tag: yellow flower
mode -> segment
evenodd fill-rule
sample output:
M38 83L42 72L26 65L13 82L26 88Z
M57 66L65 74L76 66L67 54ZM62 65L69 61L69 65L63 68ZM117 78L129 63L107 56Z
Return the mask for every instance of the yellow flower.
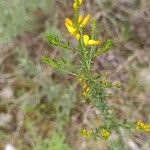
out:
M88 35L84 35L83 38L84 44L87 45L88 45L89 37Z
M67 26L68 31L71 35L75 35L76 33L76 29L70 26Z
M75 36L78 41L80 39L80 35L78 30L76 26L73 22L71 22L73 21L68 18L66 18L65 21L65 25L68 31L71 35ZM90 15L87 15L83 20L83 18L80 14L78 18L78 23L80 27L84 27L87 23L90 17ZM95 44L96 46L96 43Z
M92 130L83 129L80 131L80 135L84 137L90 137L92 134L93 133Z
M78 24L80 24L83 19L84 18L80 15L79 14L78 20Z
M136 127L136 129L143 129L144 125L145 124L141 121L138 121Z
M83 80L82 84L83 96L87 96L90 90L90 89L87 84L86 84L84 80Z
M100 43L100 41L96 40L89 40L88 43L90 45L99 45Z
M136 125L136 129L138 130L142 130L146 132L149 132L150 130L150 125L148 124L144 124L144 122L140 121L138 121Z
M65 21L65 25L67 28L70 34L74 35L77 31L77 30L74 23L68 18L66 18ZM80 14L78 18L78 23L81 28L85 26L87 23L90 17L90 15L87 15L83 20L83 18Z
M103 129L101 133L101 137L105 140L106 140L110 137L110 133L105 129Z
M79 16L78 22L80 22L80 27L82 28L86 25L90 18L90 15L87 15L84 19L80 17L82 16ZM82 22L81 23L81 21L82 21Z
M150 130L150 125L146 125L143 127L144 131L149 132Z
M80 38L80 34L76 34L75 36L78 41Z
M72 21L68 18L66 18L65 21L65 25L68 26L72 26L73 28L74 25Z
M83 92L83 96L85 96L85 98L88 94L90 90L90 88L88 87L86 87Z
M83 38L84 44L87 45L99 45L100 43L100 41L96 40L91 40L93 39L90 40L88 35L84 35Z
M76 28L75 27L74 23L68 18L66 18L65 21L65 25L68 31L71 35L75 36L78 41L80 38L80 34L78 33Z
M84 80L84 75L82 74L79 78L79 80L82 84Z
M74 0L73 8L75 9L75 10L79 8L82 3L83 0Z
M81 83L83 94L83 96L87 96L90 90L90 89L86 83L84 79L84 76L82 74L80 78L79 76L79 80Z
M82 84L82 88L85 89L87 88L87 84L85 82Z
M76 35L77 30L76 29L74 26L73 22L68 18L66 18L65 21L65 25L68 30L68 32L72 35Z
M68 18L66 18L65 21L65 25L68 31L71 35L75 36L78 41L80 38L80 34L78 33L76 28L75 27L75 26L72 21Z

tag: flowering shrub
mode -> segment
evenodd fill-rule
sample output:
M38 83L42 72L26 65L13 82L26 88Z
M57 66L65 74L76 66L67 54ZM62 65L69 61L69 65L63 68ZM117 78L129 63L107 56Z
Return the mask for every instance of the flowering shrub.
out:
M72 43L65 40L60 39L60 38L53 34L49 34L47 37L50 44L64 49L71 49L79 58L79 62L78 64L67 62L63 57L59 60L50 59L48 56L43 56L42 61L47 64L48 64L55 69L60 71L65 72L75 77L78 81L81 86L82 90L82 95L85 100L85 104L87 102L98 109L103 119L99 124L99 126L94 129L88 129L82 128L79 134L84 137L89 137L93 136L96 140L100 138L104 140L109 139L112 131L116 131L120 136L120 128L128 129L130 131L136 129L143 131L149 131L149 125L146 125L142 122L135 123L127 121L128 120L122 121L117 119L115 110L112 106L108 104L107 100L111 94L105 91L109 88L118 87L118 83L114 83L107 80L105 74L97 74L93 71L92 67L93 59L98 56L104 54L109 51L113 44L111 39L107 39L103 44L99 39L96 38L96 21L93 19L91 19L91 30L90 34L85 33L84 29L90 20L90 14L83 18L80 14L80 8L82 4L83 0L74 0L73 7L74 13L74 17L72 20L68 18L65 19L65 25L68 31L75 39L77 43Z

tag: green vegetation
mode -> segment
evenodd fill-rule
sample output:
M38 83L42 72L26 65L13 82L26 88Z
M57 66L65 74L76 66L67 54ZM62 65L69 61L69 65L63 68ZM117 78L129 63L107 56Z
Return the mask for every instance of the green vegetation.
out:
M37 11L39 8L44 15L48 15L49 10L51 9L52 5L55 2L52 0L43 0L45 1L37 0L21 0L23 1L17 0L12 0L14 1L8 0L1 0L0 3L0 19L1 17L0 24L0 43L5 43L5 44L11 41L24 31L28 31L33 32L36 28L37 23L36 23Z

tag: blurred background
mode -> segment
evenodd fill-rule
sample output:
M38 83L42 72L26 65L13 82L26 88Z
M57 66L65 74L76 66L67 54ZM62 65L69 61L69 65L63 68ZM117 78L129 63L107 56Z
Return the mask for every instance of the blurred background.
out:
M14 149L21 150L103 150L107 149L116 150L123 150L119 146L119 141L112 135L110 142L98 141L83 138L78 134L83 125L90 129L98 123L97 114L97 110L93 109L81 101L81 96L76 88L73 77L67 75L63 75L55 71L47 65L41 63L41 56L47 54L52 58L56 58L62 55L67 59L71 57L66 51L50 46L45 38L48 33L55 33L67 39L72 40L64 25L65 17L73 17L72 6L73 1L68 0L0 0L0 150L14 150L9 148L13 146ZM113 90L113 94L110 100L113 105L117 108L118 116L121 120L127 118L131 121L143 120L146 124L150 122L150 29L150 0L84 0L84 4L81 9L81 14L85 15L89 12L97 21L97 35L102 42L109 38L113 39L114 45L110 52L96 59L94 66L97 72L107 72L109 80L116 81L121 81L121 89ZM126 150L150 150L150 136L146 133L138 133L134 135L129 135L122 131L122 139Z

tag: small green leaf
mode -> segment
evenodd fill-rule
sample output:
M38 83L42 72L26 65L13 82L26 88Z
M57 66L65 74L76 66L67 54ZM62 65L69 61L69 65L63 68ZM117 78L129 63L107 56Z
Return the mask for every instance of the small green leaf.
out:
M42 58L42 62L46 64L48 64L52 67L57 69L61 66L60 65L56 60L52 59L51 59L47 56L43 56Z
M65 59L61 58L61 61L65 64L67 64L67 61Z
M96 20L94 19L92 19L91 24L91 38L94 39L96 34Z
M96 56L102 55L103 54L109 51L113 44L112 39L107 39L101 47L102 48L98 49L95 55Z
M61 59L56 61L57 60L52 59L47 56L43 56L42 58L42 62L46 64L48 64L55 69L60 70L58 71L66 72L72 74L74 74L70 71L72 71L74 67L65 60L62 58Z
M51 45L56 46L67 49L68 47L69 49L69 42L66 42L59 38L58 36L51 33L51 35L50 33L47 37L48 41Z

